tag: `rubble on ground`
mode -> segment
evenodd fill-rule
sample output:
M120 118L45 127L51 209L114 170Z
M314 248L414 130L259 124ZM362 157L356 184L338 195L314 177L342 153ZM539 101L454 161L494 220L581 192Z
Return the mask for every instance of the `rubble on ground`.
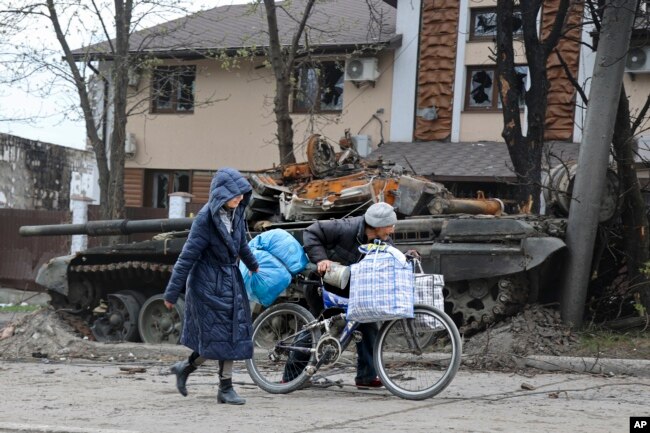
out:
M527 307L522 313L507 319L481 333L475 335L465 343L463 349L465 365L475 368L488 369L516 369L524 366L523 359L530 355L565 355L572 350L572 344L577 342L577 338L571 331L569 327L562 323L559 311L539 305L533 305Z
M6 335L6 338L0 339L0 359L39 359L57 361L64 361L68 359L85 359L103 361L121 361L152 360L169 361L176 360L185 355L188 349L182 346L170 345L149 345L134 343L100 343L91 341L79 334L67 323L60 316L51 306L23 316L19 319L6 324L4 328L0 329L0 335Z
M36 360L40 362L60 362L73 359L83 359L106 362L158 362L172 362L187 356L190 350L181 345L130 343L102 343L88 340L50 306L31 313L25 314L0 326L0 356L0 360ZM463 348L463 365L470 368L490 370L520 370L525 368L525 358L532 355L596 356L578 344L578 336L562 323L558 310L538 305L527 306L521 313L466 339ZM618 358L631 358L646 359L650 349L650 345L644 340L634 346L627 344L617 346L617 352L598 352L597 356Z

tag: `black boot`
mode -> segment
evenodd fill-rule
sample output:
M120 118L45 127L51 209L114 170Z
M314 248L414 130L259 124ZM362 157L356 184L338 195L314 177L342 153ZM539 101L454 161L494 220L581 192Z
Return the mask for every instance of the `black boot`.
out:
M232 385L232 379L221 379L217 396L218 403L221 403L237 405L241 405L245 404L246 400L238 395L235 391Z
M197 369L196 367L191 364L188 360L184 360L175 364L175 365L171 367L171 372L176 375L176 386L180 394L184 396L187 396L186 382L189 375Z

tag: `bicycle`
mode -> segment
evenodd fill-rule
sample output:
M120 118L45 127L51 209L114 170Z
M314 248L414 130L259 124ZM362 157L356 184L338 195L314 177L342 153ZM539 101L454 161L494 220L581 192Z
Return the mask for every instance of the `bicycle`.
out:
M253 323L253 337L254 353L252 358L246 361L246 368L253 381L262 389L273 394L289 393L300 388L322 367L335 365L352 340L359 341L361 334L357 331L358 323L347 321L344 312L318 321L305 307L292 303L282 303L273 306L261 313ZM438 394L450 384L458 370L461 360L462 344L459 332L452 320L447 314L434 307L416 304L414 308L415 315L413 319L399 319L383 322L377 337L374 352L375 368L385 388L398 397L413 400L422 400ZM326 291L321 283L326 311L332 308L346 309L348 299Z

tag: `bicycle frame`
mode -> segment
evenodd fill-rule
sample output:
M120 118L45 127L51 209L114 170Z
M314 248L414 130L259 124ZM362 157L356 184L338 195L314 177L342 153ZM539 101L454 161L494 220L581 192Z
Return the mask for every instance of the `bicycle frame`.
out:
M346 298L335 299L336 295L330 298L331 292L321 292L326 309L316 319L305 307L290 302L277 304L264 311L255 321L253 335L255 345L254 356L246 362L247 369L256 384L266 391L275 394L284 394L300 389L308 378L315 375L322 366L332 367L338 364L352 341L359 341L361 322L347 321L345 311L347 302ZM391 393L404 399L421 400L436 395L449 385L460 365L462 350L462 341L457 329L451 318L442 311L430 306L415 304L414 309L414 318L386 320L380 325L373 349L373 360L380 380ZM331 307L338 308L334 312Z
M318 352L318 345L309 348L287 344L286 340L300 341L300 334L315 328L318 328L326 330L322 334L321 341L326 338L335 338L340 347L339 355L331 353L332 349L328 347L325 348L322 356L317 357L318 361L315 365L306 367L308 375L313 375L322 365L337 361L341 353L345 351L354 337L354 332L359 328L359 322L345 320L347 315L343 312L329 318L307 324L302 329L295 333L276 343L275 347L275 351L293 351L307 355ZM407 341L409 349L413 350L415 354L421 354L422 350L418 341L414 327L414 319L399 319L402 323L403 327L408 336ZM331 324L337 320L344 320L345 324L338 338L331 335ZM330 360L329 358L334 355L336 359Z
M340 335L337 340L343 350L346 349L353 338L354 334L360 323L352 321L346 321L344 312L326 319L313 322L306 325L296 333L290 335L275 344L275 350L288 351L293 351L305 354L310 354L316 351L316 348L308 348L297 346L287 345L285 340L290 340L311 329L316 328L326 329L324 333L322 333L323 337L330 336L331 324L337 319L345 320L345 325ZM299 336L296 341L300 339Z

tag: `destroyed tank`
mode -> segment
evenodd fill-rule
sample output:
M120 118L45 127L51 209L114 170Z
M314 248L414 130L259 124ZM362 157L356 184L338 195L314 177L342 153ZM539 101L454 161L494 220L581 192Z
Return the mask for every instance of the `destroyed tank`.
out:
M401 220L396 224L394 239L396 246L402 251L417 249L422 257L424 272L444 274L445 309L464 331L478 330L520 310L525 303L553 299L560 253L565 247L561 234L565 223L561 220L506 217L484 217L460 215L416 217ZM180 337L184 306L181 299L171 312L164 307L162 296L175 261L179 255L192 222L190 218L183 219L130 221L126 220L90 222L84 225L28 226L21 228L21 234L29 236L85 234L92 235L111 235L143 232L177 230L154 236L152 240L88 249L77 254L53 258L39 270L35 281L48 289L55 307L79 315L90 322L93 335L100 341L142 341L150 343L177 343ZM266 229L282 228L290 232L300 241L306 223L268 223ZM281 296L281 300L301 301L300 279L296 279ZM262 308L258 306L252 310L258 314Z
M314 220L335 218L362 214L373 202L382 201L392 204L400 218L395 228L394 242L401 251L416 249L421 255L424 272L445 275L445 309L464 332L480 329L520 310L525 303L553 299L564 236L565 220L525 215L503 216L504 203L497 199L486 199L479 193L477 199L457 199L441 184L407 173L398 167L360 158L351 146L347 132L340 144L342 151L335 153L331 145L317 135L311 136L307 148L307 162L287 165L248 175L254 190L247 209L247 217L252 236L261 231L277 228L287 230L301 242L303 230ZM114 221L95 221L82 225L34 226L21 228L20 233L27 236L83 234L97 236L160 232L150 240L89 249L70 256L54 258L39 270L35 281L48 289L57 308L81 315L91 323L92 334L100 341L139 340L150 343L177 343L180 337L184 306L181 299L170 312L164 306L162 295L192 223L190 217L172 220ZM300 278L296 278L280 297L301 303ZM262 310L259 305L251 310L256 314Z

